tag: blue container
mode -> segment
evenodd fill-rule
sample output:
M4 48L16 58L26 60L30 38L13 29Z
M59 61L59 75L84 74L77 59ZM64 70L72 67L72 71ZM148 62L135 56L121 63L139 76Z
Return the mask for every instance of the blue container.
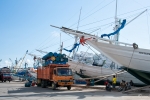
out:
M58 61L59 63L60 59L59 57L58 57L56 57L56 61Z
M51 53L50 51L48 54L48 57L52 57L53 55L52 51Z
M42 57L43 60L47 60L49 58L48 54Z
M68 62L68 58L65 58L64 61L67 62Z
M60 61L63 62L66 60L63 58L61 58Z
M64 54L62 54L62 58L66 58L66 55Z
M52 55L55 57L59 56L58 55L56 52Z
M57 57L61 58L62 54L58 53L60 54L57 54Z

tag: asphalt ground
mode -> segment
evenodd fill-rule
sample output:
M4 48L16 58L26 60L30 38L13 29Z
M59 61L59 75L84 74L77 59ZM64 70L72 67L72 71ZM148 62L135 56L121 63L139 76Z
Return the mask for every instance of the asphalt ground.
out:
M139 92L134 93L130 93L126 94L121 92L113 91L109 92L103 89L99 88L84 88L77 86L79 87L72 87L72 89L68 91L66 87L61 87L55 90L53 90L50 88L44 88L33 86L35 87L24 87L24 82L6 82L4 83L0 83L0 100L80 100L78 99L87 100L113 100L111 99L118 100L150 100L150 93Z

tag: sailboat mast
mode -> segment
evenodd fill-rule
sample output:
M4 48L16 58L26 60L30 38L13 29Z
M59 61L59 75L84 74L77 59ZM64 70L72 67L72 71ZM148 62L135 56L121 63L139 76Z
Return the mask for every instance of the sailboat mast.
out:
M116 31L118 29L119 25L117 15L117 2L118 4L117 0L116 0L116 4L115 13L115 26L114 31ZM114 35L114 40L117 41L119 40L119 33ZM115 42L115 44L116 44L116 43Z
M81 6L79 17L77 28L77 30L78 30L80 19L82 7ZM79 37L75 36L75 43L77 43L77 38ZM75 53L75 48L73 51L73 57Z
M60 34L60 54L62 54L63 45L63 41L61 45L61 32Z

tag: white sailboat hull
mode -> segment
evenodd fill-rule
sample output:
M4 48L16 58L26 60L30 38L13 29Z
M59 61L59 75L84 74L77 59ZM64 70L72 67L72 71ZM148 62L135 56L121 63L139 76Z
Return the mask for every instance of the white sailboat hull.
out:
M115 45L111 44L111 42L109 41L110 43L105 43L100 40L100 43L99 41L91 40L92 41L87 41L90 46L91 46L103 54L116 63L122 67L131 74L133 75L140 80L145 83L149 85L150 83L150 76L149 78L150 74L150 50L144 49L139 48L135 49L132 47L127 46Z
M89 45L90 45L94 48L102 53L116 63L121 66L123 66L129 68L140 70L148 72L150 72L150 50L142 49L138 48L140 49L134 49L133 47L129 47L117 45L114 45L106 43L93 41L87 41Z
M94 77L101 76L110 75L115 73L119 71L117 69L113 69L111 70L110 68L106 68L97 66L90 66L82 63L71 61L70 61L67 63L71 66L69 67L75 70L73 71L78 71L76 72L81 74L80 70L84 70L82 72L83 75L90 77ZM144 83L133 76L127 72L119 74L117 76L117 81L120 82L123 80L128 81L129 83L130 79L131 81L132 79L135 84L144 85ZM112 78L112 75L111 77L108 77L108 78L111 82Z
M79 31L73 30L68 28L62 27L63 28L59 28L64 32L67 33L80 37L84 36L85 39L91 37L92 37L93 40L87 40L86 42L91 46L103 54L111 60L117 64L122 67L137 78L141 80L143 82L150 85L150 54L150 50L138 48L139 49L134 49L132 45L133 44L121 43L123 42L113 41L114 40L100 38L94 35L93 35Z

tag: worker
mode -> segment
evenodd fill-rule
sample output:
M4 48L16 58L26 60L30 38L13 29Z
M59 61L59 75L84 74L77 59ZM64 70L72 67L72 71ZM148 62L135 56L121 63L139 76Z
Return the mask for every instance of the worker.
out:
M111 91L111 86L108 79L107 79L104 84L106 87L105 86L106 91Z
M115 75L114 75L112 81L112 85L114 90L115 89L116 83L117 80Z

